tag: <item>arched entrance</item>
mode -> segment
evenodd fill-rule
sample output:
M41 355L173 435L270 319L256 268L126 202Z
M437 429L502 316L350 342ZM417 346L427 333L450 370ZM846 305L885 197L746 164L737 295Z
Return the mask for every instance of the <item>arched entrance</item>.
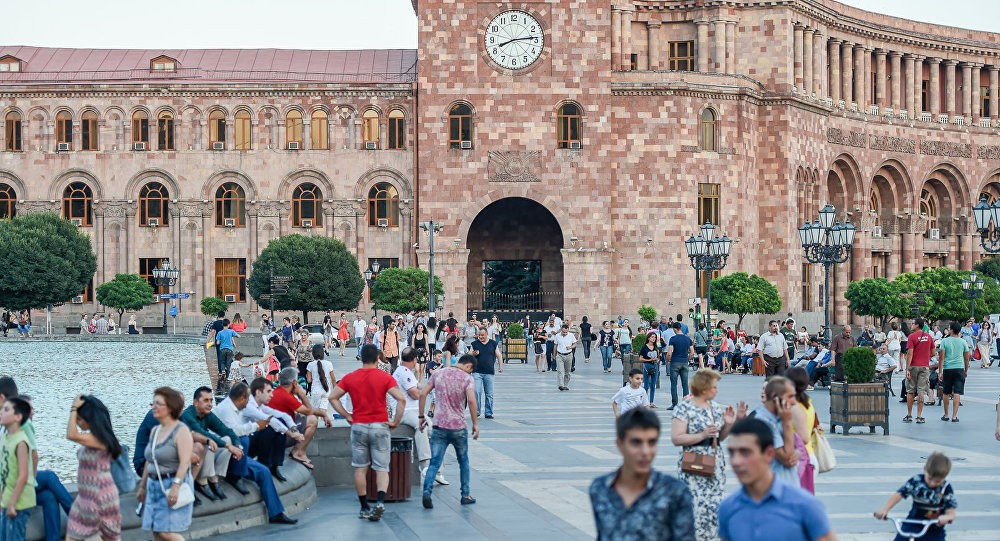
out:
M530 199L519 197L511 197L498 200L485 207L475 218L469 230L467 242L469 253L467 272L468 310L482 318L486 314L496 314L505 320L519 319L529 312L535 321L542 313L557 312L561 317L563 308L563 281L564 275L562 254L563 242L562 229L553 214L542 205Z

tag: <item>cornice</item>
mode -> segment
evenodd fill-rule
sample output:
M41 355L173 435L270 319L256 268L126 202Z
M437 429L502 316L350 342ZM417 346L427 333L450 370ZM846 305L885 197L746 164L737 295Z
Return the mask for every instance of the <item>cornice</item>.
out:
M112 89L100 88L88 88L84 85L62 84L55 88L40 88L32 86L12 86L0 85L0 98L111 98L134 97L167 98L197 98L216 97L229 98L252 97L313 97L318 96L344 98L362 97L413 98L412 87L398 88L375 88L332 90L318 88L298 89L231 89L215 87L172 89L152 89L145 87L129 87Z

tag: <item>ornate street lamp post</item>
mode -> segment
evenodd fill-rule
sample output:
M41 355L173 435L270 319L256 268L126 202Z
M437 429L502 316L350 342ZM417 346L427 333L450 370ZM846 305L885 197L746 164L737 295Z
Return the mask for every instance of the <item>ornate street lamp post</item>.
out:
M975 300L982 297L984 292L984 284L983 280L979 279L977 273L972 272L969 277L969 278L962 281L962 285L963 291L968 299L971 301L971 318L975 321Z
M980 235L981 245L987 252L993 254L1000 253L1000 200L996 201L991 206L988 202L987 196L984 194L980 199L979 203L973 208L977 229L977 233Z
M375 305L374 301L371 297L371 289L378 276L381 269L380 264L377 260L373 260L370 265L370 267L363 272L369 292L369 297L372 302L375 317L377 318L377 308Z
M434 314L436 307L436 298L434 288L434 262L435 252L434 239L435 233L440 231L443 227L442 224L432 221L420 222L420 228L428 232L429 236L429 270L428 293L428 314Z
M170 265L169 260L164 259L160 265L152 270L153 277L158 287L163 288L165 287L168 293L170 287L176 284L179 276L179 269ZM165 336L168 332L167 321L167 304L166 299L163 299L163 333Z
M806 260L811 264L823 264L825 272L824 299L824 311L825 325L824 340L829 343L831 331L830 324L830 270L832 266L846 262L850 257L856 230L855 226L848 219L842 224L835 220L836 208L828 204L819 211L819 219L805 224L798 229L801 243L804 251Z
M703 272L708 274L706 318L706 329L711 326L711 272L725 268L733 242L726 234L720 238L715 238L715 231L716 227L707 221L700 229L700 234L696 237L692 236L684 243L692 267L696 271L696 275L700 280Z

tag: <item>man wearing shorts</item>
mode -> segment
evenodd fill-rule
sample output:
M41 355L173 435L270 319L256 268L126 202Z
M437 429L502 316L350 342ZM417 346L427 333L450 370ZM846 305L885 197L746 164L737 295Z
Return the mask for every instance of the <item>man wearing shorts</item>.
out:
M407 400L394 378L376 366L379 355L378 349L373 344L366 344L361 351L362 367L344 376L337 384L329 397L330 404L351 426L350 434L355 486L361 508L359 518L374 521L379 521L384 512L385 495L389 482L390 442L390 430L398 426L402 420ZM366 480L369 466L376 471L377 501L373 509L368 505ZM393 421L388 421L386 393L396 400L397 404ZM353 411L349 414L340 399L346 394L350 395Z
M916 318L913 323L912 330L907 341L906 372L907 413L902 422L913 422L912 411L915 395L917 403L917 413L916 422L921 425L925 420L922 415L924 404L924 396L929 393L929 371L930 357L935 354L935 349L933 336L923 330L925 322L922 318Z
M959 422L958 413L961 397L964 392L964 384L968 372L971 355L969 346L961 336L962 328L959 323L953 321L950 325L951 335L941 340L939 355L939 381L943 382L943 397L944 413L940 420L949 421L948 412L949 398L953 399L953 412L950 419L952 423Z

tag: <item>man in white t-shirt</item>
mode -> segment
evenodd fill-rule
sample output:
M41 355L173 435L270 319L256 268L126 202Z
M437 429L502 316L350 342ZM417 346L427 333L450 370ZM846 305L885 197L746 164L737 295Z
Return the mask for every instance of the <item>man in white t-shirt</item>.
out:
M358 313L355 320L352 325L356 342L357 354L357 358L360 359L360 353L361 349L364 344L364 338L367 328L367 323L362 318L360 313Z
M612 407L616 418L628 411L637 407L648 407L649 403L648 395L643 387L643 380L644 378L642 369L632 369L629 374L628 383L617 391L612 400Z
M573 360L577 341L575 335L569 332L569 325L563 324L559 332L552 338L557 368L557 380L560 392L569 390L568 386L571 376Z
M431 452L428 435L429 427L421 431L419 420L419 400L421 388L413 371L416 363L418 352L412 348L403 349L399 364L392 374L397 383L407 397L401 424L412 427L414 431L414 441L421 474L421 487L431 456ZM439 470L435 479L440 484L450 484L443 478L443 472ZM395 410L396 404L394 399L392 406Z

